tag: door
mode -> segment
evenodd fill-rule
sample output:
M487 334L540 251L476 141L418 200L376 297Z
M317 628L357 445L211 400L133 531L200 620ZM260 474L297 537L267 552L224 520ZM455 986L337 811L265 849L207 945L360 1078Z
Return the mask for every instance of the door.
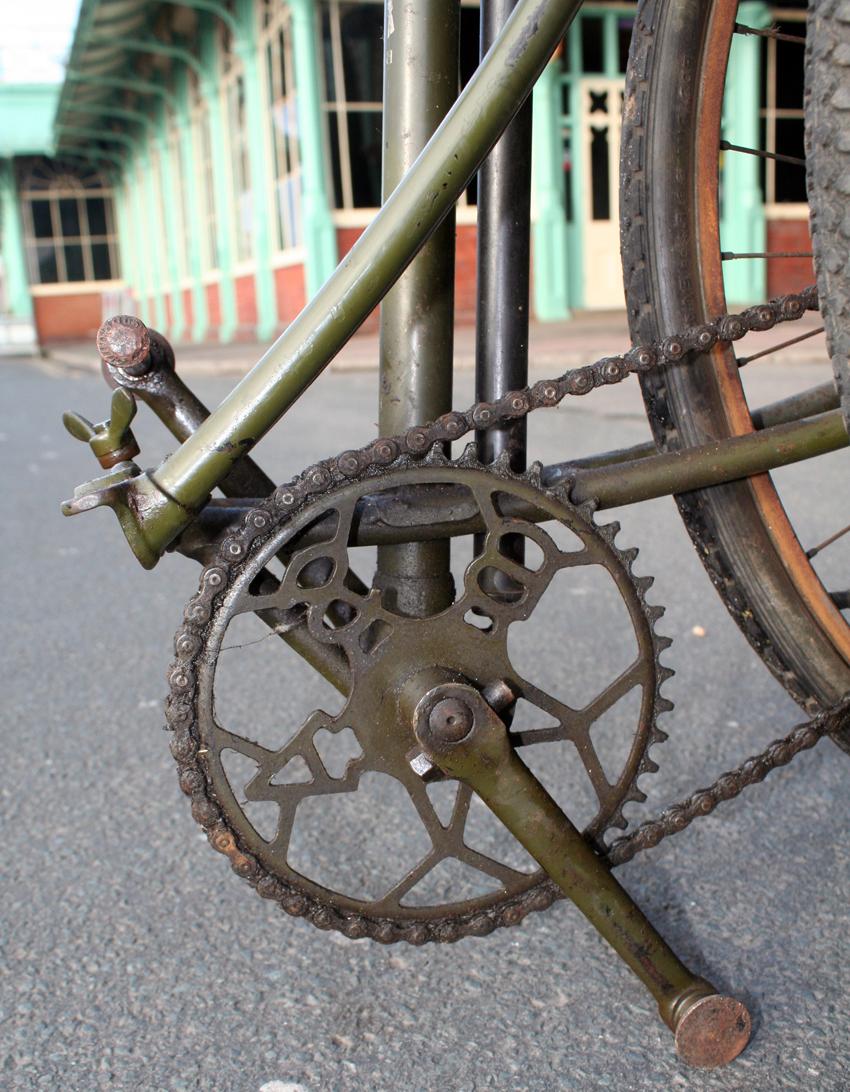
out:
M621 119L625 80L600 77L580 79L579 138L581 145L582 177L580 210L583 242L584 304L587 309L621 309L625 306L619 248L619 194L618 181Z

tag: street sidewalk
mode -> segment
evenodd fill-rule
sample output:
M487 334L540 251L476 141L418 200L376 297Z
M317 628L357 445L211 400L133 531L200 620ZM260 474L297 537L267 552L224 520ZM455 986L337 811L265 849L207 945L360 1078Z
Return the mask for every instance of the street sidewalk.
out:
M577 312L571 320L549 323L531 322L529 352L532 369L555 373L625 351L630 345L625 311L608 312ZM254 341L239 341L227 345L209 344L175 345L178 370L184 374L243 375L261 357L268 346ZM367 370L378 367L378 332L356 334L331 363L332 370ZM748 335L744 354L751 355L820 328L820 315L811 312L801 320L770 331ZM93 340L52 343L45 354L50 362L74 369L98 370L99 361ZM781 360L788 363L803 363L826 360L824 336L820 334L782 350ZM455 365L459 368L474 367L474 326L461 324L455 330Z

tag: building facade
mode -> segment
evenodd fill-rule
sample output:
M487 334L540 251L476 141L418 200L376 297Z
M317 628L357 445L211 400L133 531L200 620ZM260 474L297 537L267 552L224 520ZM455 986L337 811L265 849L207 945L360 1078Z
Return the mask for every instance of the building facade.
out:
M52 91L52 127L41 124L38 137L16 130L0 147L4 322L30 322L40 341L90 336L106 313L131 310L178 342L274 337L315 293L375 214L381 194L382 3L341 0L183 0L179 3L151 3L140 0L83 0L64 85ZM619 262L617 182L622 94L634 3L586 3L535 87L533 98L532 309L541 320L563 319L574 309L623 307ZM788 69L782 40L735 37L725 106L724 138L734 145L803 152L802 50ZM782 160L729 155L722 166L723 185L736 194L721 227L739 250L809 250L805 188ZM731 263L726 287L731 301L744 304L811 281L810 262ZM475 314L475 181L460 201L457 218L456 312L462 321ZM762 28L776 21L804 32L804 5L743 0L738 20ZM478 8L462 0L460 87L470 78L478 59ZM12 94L25 95L25 88L0 99L0 122Z

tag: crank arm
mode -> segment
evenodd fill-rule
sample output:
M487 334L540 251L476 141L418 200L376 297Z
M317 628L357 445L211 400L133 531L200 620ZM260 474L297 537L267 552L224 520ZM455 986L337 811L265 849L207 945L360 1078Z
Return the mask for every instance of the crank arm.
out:
M661 1017L674 1033L677 1052L686 1063L707 1068L723 1065L736 1057L748 1042L752 1022L745 1006L734 998L721 996L709 982L695 975L683 964L612 875L608 867L513 750L505 724L477 690L462 683L449 683L433 688L420 699L414 713L415 732L425 754L413 760L414 769L425 770L430 762L449 776L467 783L590 921L655 997Z

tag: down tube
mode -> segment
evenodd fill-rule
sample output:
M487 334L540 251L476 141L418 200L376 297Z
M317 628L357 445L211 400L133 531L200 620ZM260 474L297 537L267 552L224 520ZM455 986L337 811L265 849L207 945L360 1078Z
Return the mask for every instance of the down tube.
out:
M236 460L245 453L267 432L314 380L382 298L453 205L507 124L518 110L581 5L581 0L520 0L508 22L458 100L392 195L326 284L217 409L152 475L157 487L188 509L196 510Z

